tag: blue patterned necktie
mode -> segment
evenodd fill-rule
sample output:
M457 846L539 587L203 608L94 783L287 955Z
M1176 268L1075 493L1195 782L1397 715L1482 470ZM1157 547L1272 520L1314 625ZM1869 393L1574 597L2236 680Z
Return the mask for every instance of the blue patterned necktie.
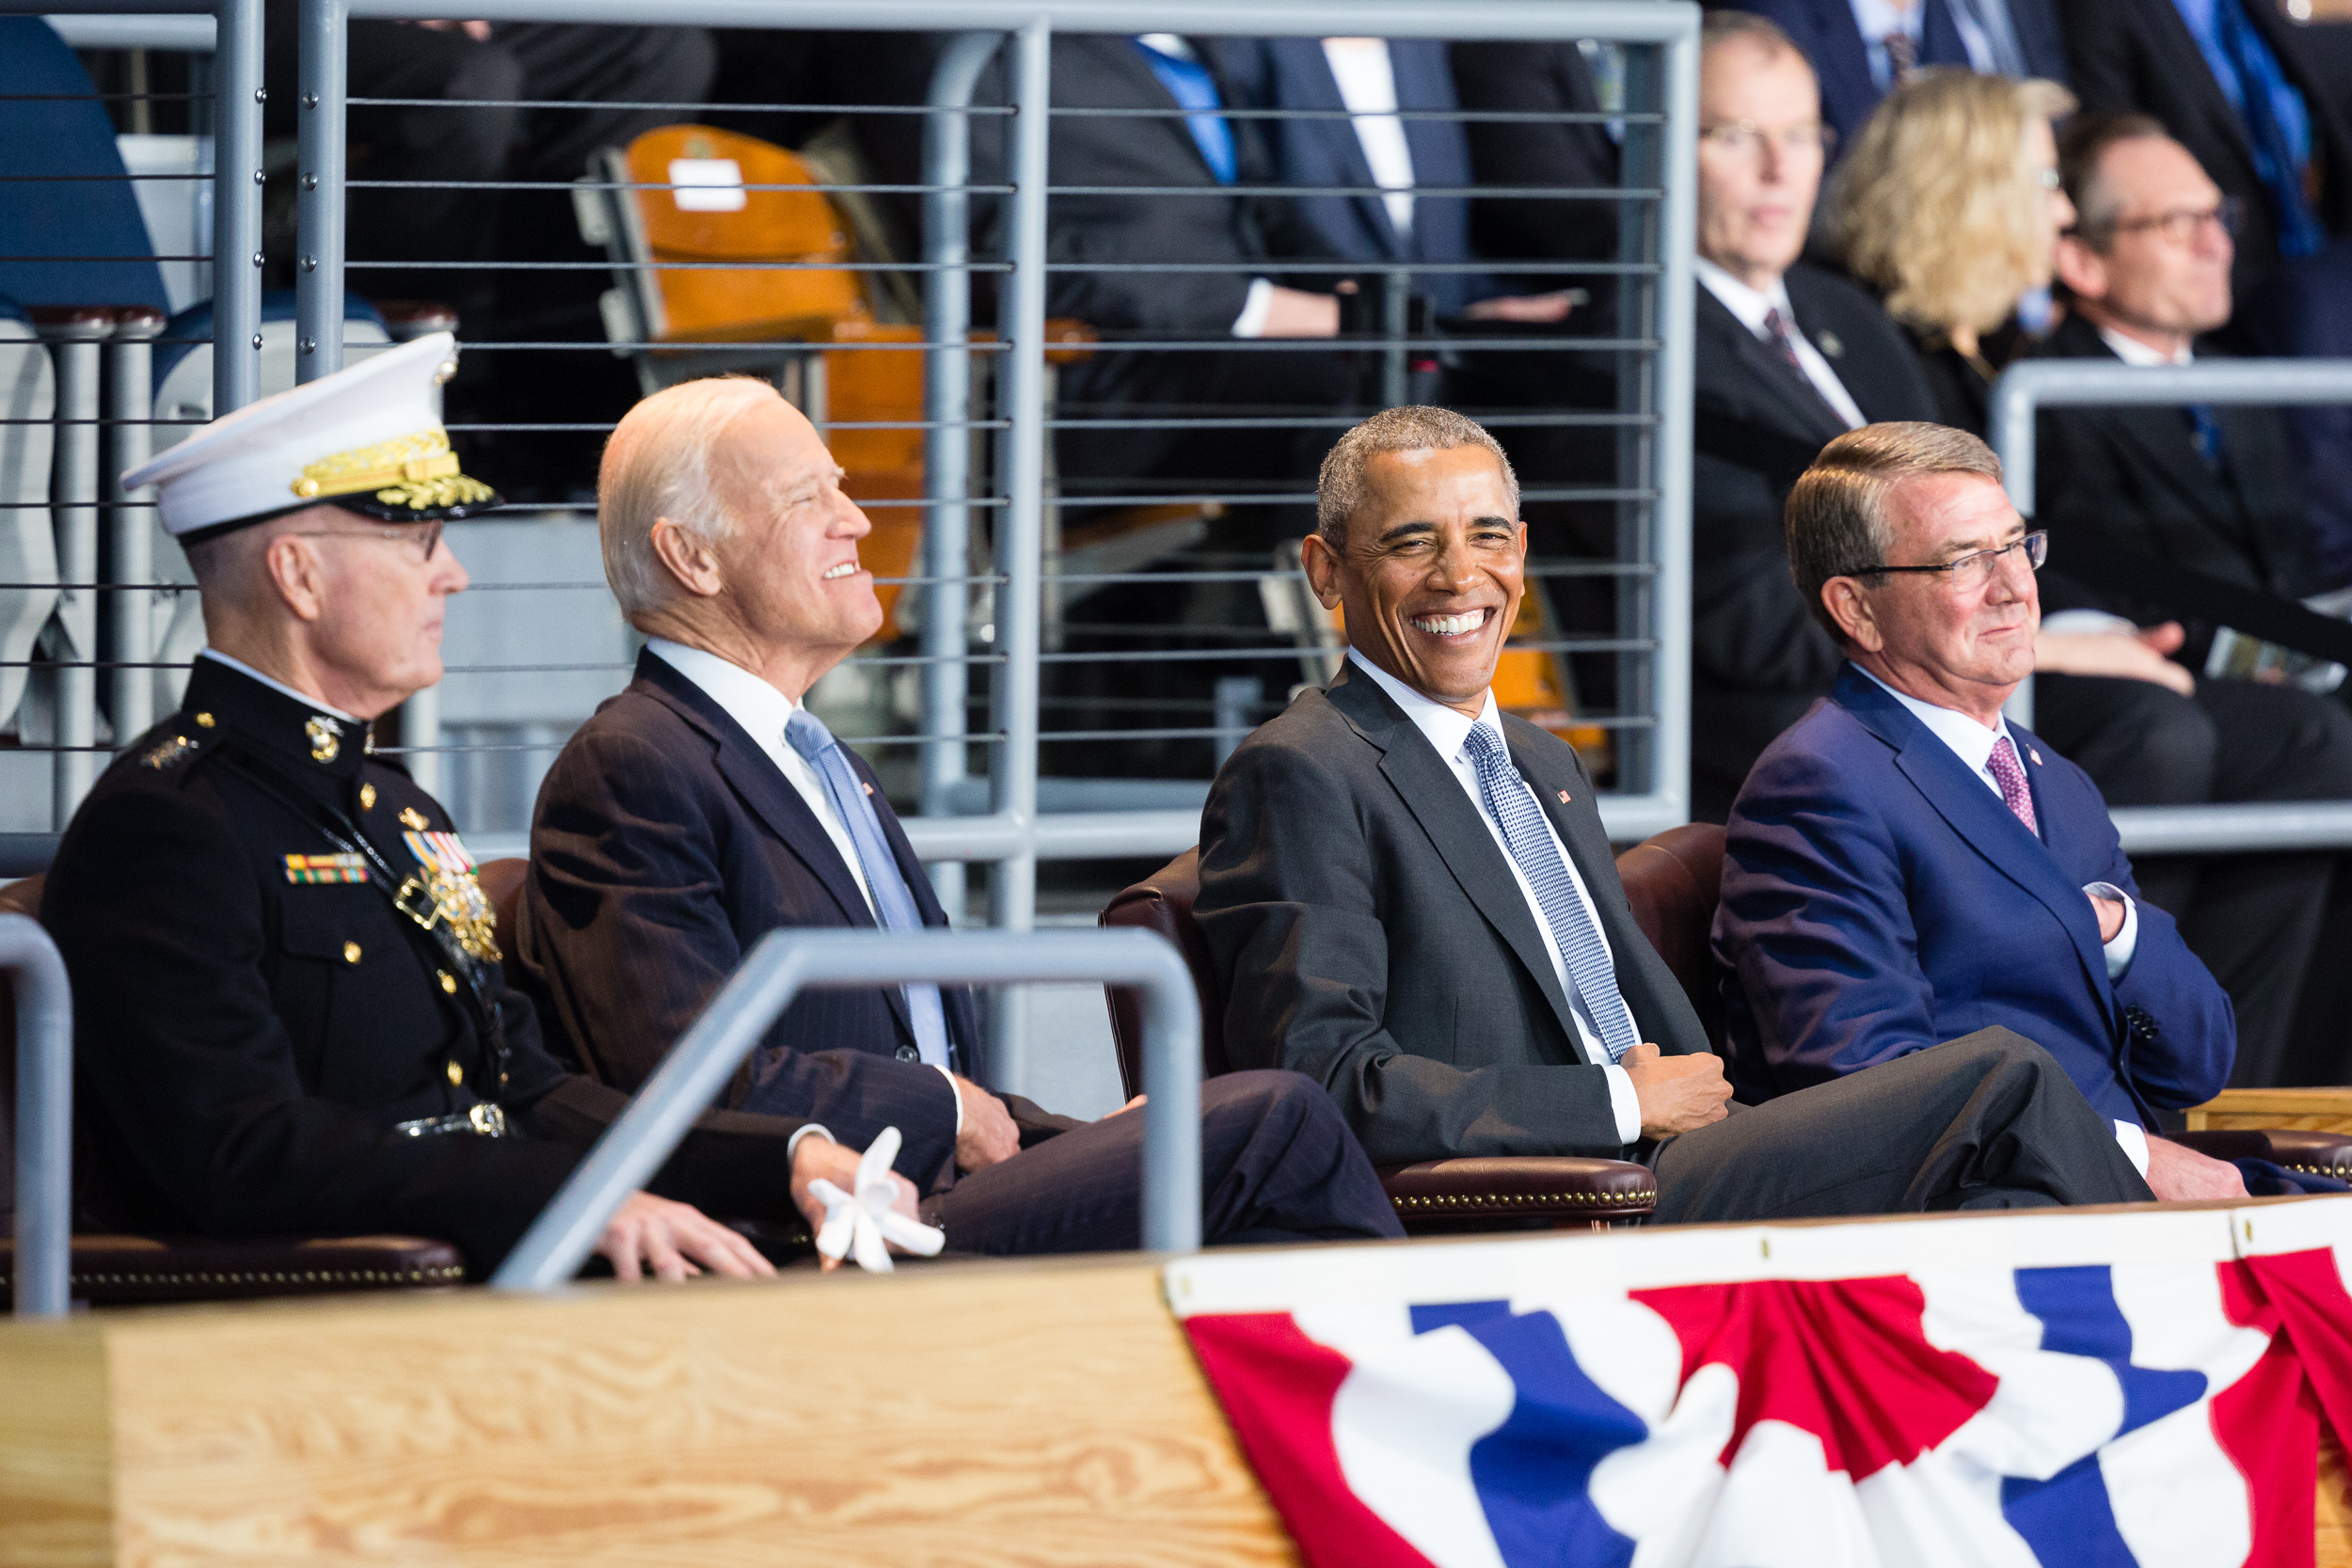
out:
M2224 468L2226 459L2221 429L2211 404L2196 404L2188 405L2186 411L2191 426L2193 443L2198 454L2209 470L2218 473Z
M849 761L828 728L805 708L796 707L784 730L787 743L818 771L838 816L849 832L882 928L895 931L923 930L924 922L882 832L878 815ZM936 1068L950 1066L942 999L936 984L919 983L904 987L920 1060Z
M2302 182L2311 138L2308 112L2270 48L2239 8L2240 0L2217 0L2213 19L2221 47L2235 69L2234 97L2257 171L2275 210L2280 251L2288 258L2313 255L2326 245L2326 231L2312 212Z
M1528 786L1513 766L1502 739L1483 722L1472 728L1466 743L1488 810L1501 827L1509 852L1536 896L1573 986L1571 1001L1600 1040L1611 1063L1618 1062L1639 1041L1636 1027L1614 979L1613 966L1597 929L1576 891L1570 871Z

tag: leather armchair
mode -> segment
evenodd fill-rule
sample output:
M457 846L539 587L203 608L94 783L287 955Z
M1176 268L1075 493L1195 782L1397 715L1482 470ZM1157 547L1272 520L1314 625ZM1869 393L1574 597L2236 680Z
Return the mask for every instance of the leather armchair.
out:
M96 1306L191 1302L449 1286L463 1282L466 1267L456 1248L443 1241L398 1236L335 1238L155 1238L78 1233L72 1239L69 1278L73 1298ZM13 1289L15 1070L16 1051L14 998L8 979L0 974L0 1301ZM44 878L33 877L0 887L0 912L37 916Z
M1383 1168L1379 1175L1406 1229L1414 1234L1535 1227L1605 1227L1611 1221L1646 1217L1656 1207L1655 1177L1640 1164L1608 1159L1531 1156L1439 1160ZM1232 1070L1222 1038L1224 1003L1211 958L1192 912L1200 883L1197 848L1117 895L1100 916L1100 925L1152 929L1170 941L1184 957L1201 1002L1203 1074L1212 1077ZM1131 1097L1141 1085L1141 1006L1138 994L1125 988L1108 988L1107 997L1123 1085Z
M1693 824L1663 832L1620 856L1617 864L1635 918L1685 990L1720 1054L1727 1054L1721 988L1726 977L1710 954L1710 928L1719 898L1725 830L1711 824ZM2217 1159L2255 1158L2269 1160L2291 1170L2352 1181L2352 1132L2284 1127L2169 1132L2166 1137Z

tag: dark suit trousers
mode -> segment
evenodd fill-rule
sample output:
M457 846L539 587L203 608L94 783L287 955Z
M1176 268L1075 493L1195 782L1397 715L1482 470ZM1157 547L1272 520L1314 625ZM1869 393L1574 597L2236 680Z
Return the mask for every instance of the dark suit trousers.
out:
M2352 718L2336 700L2293 689L2226 679L2200 680L2194 698L2184 698L2150 682L2053 674L2036 681L2037 732L2091 775L2111 806L2352 799ZM2229 993L2236 1017L2239 1049L2230 1083L2238 1088L2344 1081L2343 994L2317 962L2324 916L2343 857L2328 852L2134 858L2134 874L2146 899L2174 914L2184 940ZM2295 1059L2312 1050L2323 1056L2299 1071ZM2312 1044L2291 1047L2301 1019Z
M1203 1240L1208 1245L1402 1237L1393 1209L1330 1097L1301 1074L1246 1070L1209 1080L1202 1086ZM963 1253L1036 1254L1132 1249L1139 1245L1143 1118L1139 1109L1058 1134L993 1166L961 1179L948 1192L924 1202L924 1218L946 1230L947 1248Z
M1657 1152L1658 1224L1724 1222L2146 1201L2153 1196L2115 1140L2113 1132L2044 1050L2009 1030L1994 1027L1751 1107L1663 1145Z

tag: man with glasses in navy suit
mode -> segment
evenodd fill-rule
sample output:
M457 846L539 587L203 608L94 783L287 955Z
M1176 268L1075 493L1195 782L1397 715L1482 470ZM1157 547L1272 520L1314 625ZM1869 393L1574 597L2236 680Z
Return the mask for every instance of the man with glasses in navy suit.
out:
M2161 1199L2227 1197L2246 1192L2237 1169L2157 1136L2157 1113L2202 1103L2227 1083L2237 1043L2230 1001L2162 910L2140 899L2116 830L2090 776L2002 716L2002 705L2032 668L2045 535L2030 532L2002 489L1999 461L1977 436L1935 424L1869 425L1834 440L1792 492L1788 512L1788 552L1799 590L1848 658L1832 695L1764 752L1732 809L1714 950L1735 979L1724 990L1735 1084L1753 1100L1807 1090L1974 1030L2003 1025L2042 1045L2067 1071Z

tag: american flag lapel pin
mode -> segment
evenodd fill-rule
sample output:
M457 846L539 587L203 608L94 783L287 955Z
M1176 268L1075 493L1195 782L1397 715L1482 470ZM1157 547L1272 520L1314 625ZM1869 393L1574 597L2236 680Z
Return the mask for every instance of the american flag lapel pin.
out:
M2028 747L2028 754L2035 766L2042 766L2042 760L2039 753L2038 750Z
M866 797L872 797L875 792L871 784L861 781L861 786Z
M1562 804L1570 803L1571 797L1568 791L1564 789L1557 792L1557 798Z

